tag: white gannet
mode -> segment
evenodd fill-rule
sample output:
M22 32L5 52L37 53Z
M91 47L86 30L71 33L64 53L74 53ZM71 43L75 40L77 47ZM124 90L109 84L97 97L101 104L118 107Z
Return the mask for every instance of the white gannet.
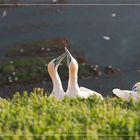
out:
M65 95L65 93L62 86L61 80L59 76L57 71L58 69L58 67L60 63L64 58L66 55L65 53L55 59L53 59L53 60L49 62L48 67L48 72L52 80L53 84L53 89L51 94L50 97L52 97L52 96L57 98L58 99L62 99Z
M67 57L67 61L69 72L69 76L68 87L66 92L66 96L71 97L75 97L88 98L90 96L94 96L94 95L98 97L103 100L102 94L101 96L99 93L98 93L92 90L88 89L84 87L79 87L78 82L78 64L76 60L74 59L66 47L65 50Z
M137 82L132 88L132 90L122 90L117 88L112 90L113 94L117 95L116 96L125 100L129 100L131 98L135 100L133 101L137 101L135 102L139 101L140 97L140 82Z
M7 15L7 11L5 10L4 10L1 17L3 18Z
M52 0L52 3L56 4L58 1L59 0Z

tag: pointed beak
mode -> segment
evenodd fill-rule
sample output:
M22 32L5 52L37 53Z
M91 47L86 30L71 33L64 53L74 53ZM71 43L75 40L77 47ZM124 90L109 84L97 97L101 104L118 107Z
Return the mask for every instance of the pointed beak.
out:
M69 64L71 61L71 55L67 48L65 46L65 51L67 58L67 63Z
M55 66L59 65L66 55L66 53L63 53L62 55L58 57L54 60Z

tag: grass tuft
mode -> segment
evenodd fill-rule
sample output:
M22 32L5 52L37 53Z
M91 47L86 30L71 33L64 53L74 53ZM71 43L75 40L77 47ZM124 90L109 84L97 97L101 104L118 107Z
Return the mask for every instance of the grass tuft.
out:
M0 134L1 138L6 136L10 137L6 139L27 139L25 138L34 139L47 139L45 138L52 139L76 139L95 138L106 139L117 138L134 139L138 139L140 132L140 103L135 103L132 101L125 101L114 98L107 97L105 101L101 101L94 97L87 99L79 99L81 98L74 99L66 98L60 101L54 98L49 98L43 89L37 88L30 94L26 91L21 94L17 92L12 99L7 100L3 99L0 100Z

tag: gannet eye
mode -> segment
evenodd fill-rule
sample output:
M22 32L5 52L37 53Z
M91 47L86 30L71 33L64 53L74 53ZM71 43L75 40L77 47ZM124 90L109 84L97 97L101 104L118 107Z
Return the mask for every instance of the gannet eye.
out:
M135 86L131 89L134 91L137 91L137 86Z
M53 62L53 63L57 63L58 62L56 58Z
M56 59L52 62L54 63L54 67L58 64L58 60Z

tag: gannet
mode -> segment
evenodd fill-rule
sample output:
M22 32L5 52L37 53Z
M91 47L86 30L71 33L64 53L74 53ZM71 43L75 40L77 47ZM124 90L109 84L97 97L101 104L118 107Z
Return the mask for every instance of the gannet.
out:
M99 93L98 93L94 91L84 87L79 87L78 82L78 64L74 57L72 57L72 56L66 47L65 50L67 57L67 62L69 71L69 75L68 86L66 93L66 96L69 97L75 98L76 97L87 98L94 95L98 97L103 100L102 94L101 96Z
M130 100L131 98L135 101L138 102L140 98L140 82L137 82L132 88L132 90L122 90L117 88L112 90L113 94L117 95L116 96L125 100Z
M52 3L57 3L59 1L57 0L52 0Z
M62 86L61 80L57 71L58 69L58 67L60 63L64 58L66 55L65 53L55 59L53 59L53 60L49 62L48 67L48 72L52 80L53 84L53 89L51 95L48 97L52 97L52 96L57 98L58 99L62 99L65 95L65 93Z
M1 17L3 18L7 15L7 11L5 10L4 10Z

